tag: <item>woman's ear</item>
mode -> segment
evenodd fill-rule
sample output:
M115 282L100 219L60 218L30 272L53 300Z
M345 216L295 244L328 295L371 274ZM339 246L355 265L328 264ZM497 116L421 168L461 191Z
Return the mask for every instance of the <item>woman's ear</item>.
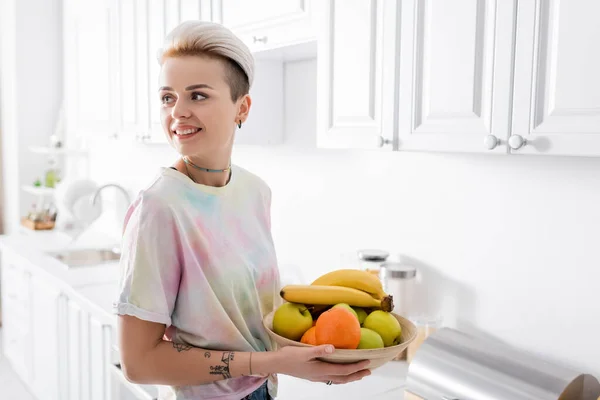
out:
M246 120L248 116L251 106L252 101L250 96L251 95L247 94L243 96L237 101L238 105L238 112L236 116L236 120L235 121L236 125L240 123L240 122L244 123Z

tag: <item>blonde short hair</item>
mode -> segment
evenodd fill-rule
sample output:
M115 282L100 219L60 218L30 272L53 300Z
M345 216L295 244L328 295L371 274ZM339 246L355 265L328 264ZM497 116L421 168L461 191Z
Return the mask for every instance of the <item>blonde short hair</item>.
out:
M183 22L172 30L166 37L163 47L158 53L158 61L161 66L166 58L189 55L214 57L223 60L226 68L226 80L230 88L232 100L235 101L244 95L248 94L254 78L254 58L248 47L232 32L221 24L205 21L193 20Z

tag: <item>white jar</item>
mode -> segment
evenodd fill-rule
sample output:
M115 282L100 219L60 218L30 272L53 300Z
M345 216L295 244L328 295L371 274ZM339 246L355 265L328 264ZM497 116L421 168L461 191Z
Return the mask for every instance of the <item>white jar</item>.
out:
M384 272L385 279L384 286L384 290L393 297L394 308L393 312L408 319L413 312L413 304L415 296L416 276L416 268L400 262L392 261L382 263L381 267Z

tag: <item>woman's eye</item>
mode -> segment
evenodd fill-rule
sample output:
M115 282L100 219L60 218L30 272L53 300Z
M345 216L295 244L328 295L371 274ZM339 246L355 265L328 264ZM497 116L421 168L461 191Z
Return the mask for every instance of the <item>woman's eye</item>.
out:
M170 95L165 95L161 97L161 103L164 104L169 104L173 101L173 97Z
M206 99L206 98L207 97L202 94L197 92L193 92L191 97L192 99L192 100L196 101Z

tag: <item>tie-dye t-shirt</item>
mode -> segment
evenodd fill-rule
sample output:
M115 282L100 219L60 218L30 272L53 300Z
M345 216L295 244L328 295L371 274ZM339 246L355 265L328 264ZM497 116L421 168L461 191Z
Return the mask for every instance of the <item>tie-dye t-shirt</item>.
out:
M169 168L161 168L159 174L147 188L142 190L130 207L126 216L122 247L120 291L114 312L166 325L166 338L196 347L216 350L253 351L269 351L275 349L275 344L269 337L262 324L263 317L280 305L278 268L270 227L270 212L271 192L265 182L245 169L233 165L230 180L224 187L213 187L195 183L182 173ZM263 376L243 376L197 386L162 387L160 391L169 391L161 398L176 399L204 399L239 400L261 386L268 378ZM268 385L271 396L276 397L277 376L270 376Z

